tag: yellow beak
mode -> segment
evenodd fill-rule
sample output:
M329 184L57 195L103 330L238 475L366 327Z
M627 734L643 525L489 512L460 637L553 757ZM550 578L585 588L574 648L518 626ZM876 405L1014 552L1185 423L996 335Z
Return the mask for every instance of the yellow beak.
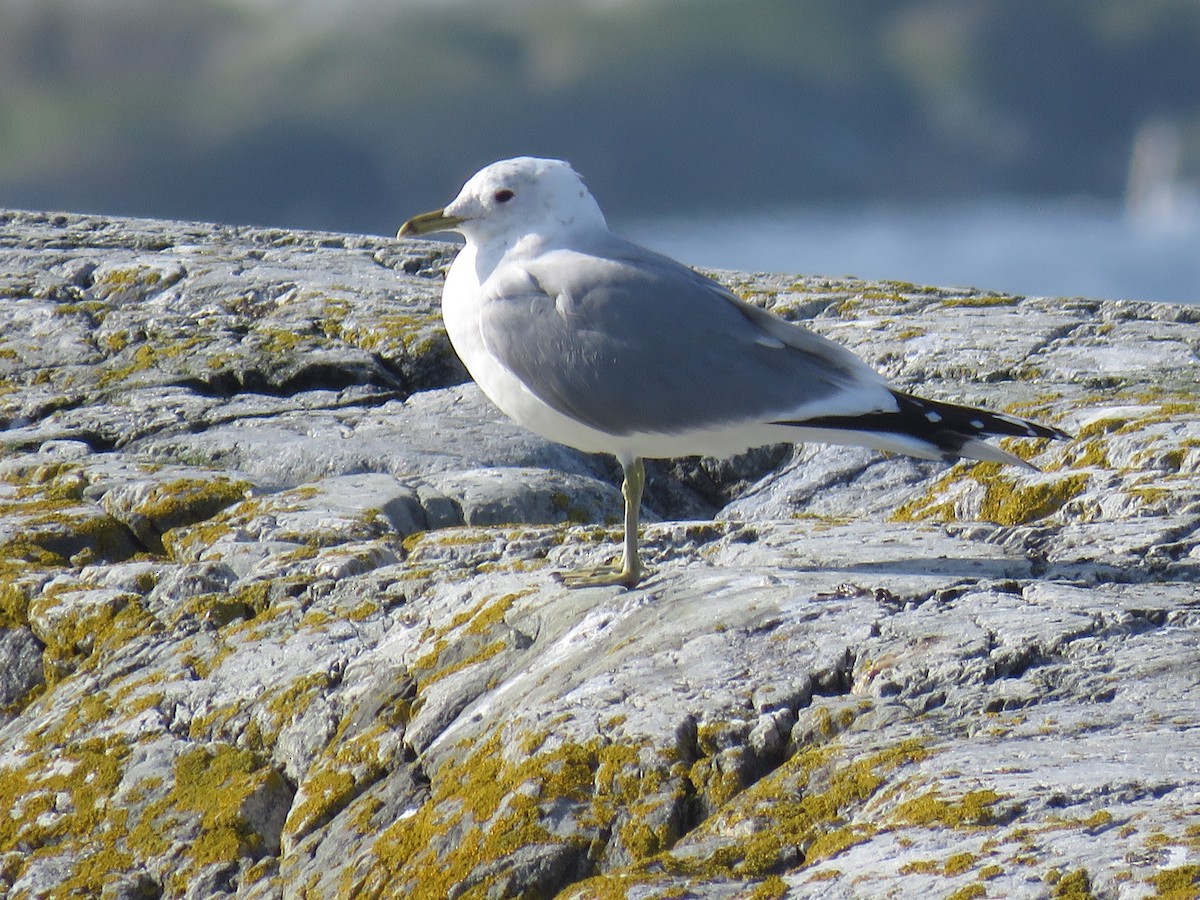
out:
M396 235L401 238L454 230L464 219L460 217L446 215L444 210L437 210L413 217L403 224Z

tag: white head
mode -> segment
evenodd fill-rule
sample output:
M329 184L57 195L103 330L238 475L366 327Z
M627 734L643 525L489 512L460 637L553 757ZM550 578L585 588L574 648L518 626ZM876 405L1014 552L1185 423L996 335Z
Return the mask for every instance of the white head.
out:
M493 163L471 177L454 200L442 210L415 217L404 224L398 233L403 236L450 230L461 232L471 243L482 244L497 238L507 238L512 242L532 233L549 237L571 232L607 228L604 216L582 180L569 164L561 160L519 157Z

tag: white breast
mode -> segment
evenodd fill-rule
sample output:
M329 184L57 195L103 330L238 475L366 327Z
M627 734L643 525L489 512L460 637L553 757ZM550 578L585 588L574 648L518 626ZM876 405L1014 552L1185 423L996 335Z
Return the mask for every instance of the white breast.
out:
M480 330L481 312L484 295L476 274L475 248L468 244L460 252L448 274L443 293L443 317L452 345L472 377L486 395L508 416L519 424L551 440L589 452L623 453L620 440L583 424L558 412L527 390L517 377L489 352Z

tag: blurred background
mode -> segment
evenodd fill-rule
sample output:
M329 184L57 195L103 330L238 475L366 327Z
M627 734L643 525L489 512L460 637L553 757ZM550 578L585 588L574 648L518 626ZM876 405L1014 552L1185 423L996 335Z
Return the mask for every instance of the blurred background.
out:
M0 0L0 206L168 217L389 234L409 215L448 203L467 176L496 158L528 153L568 158L588 181L614 228L697 265L971 285L1019 293L1200 301L1200 2L1193 0L361 0Z

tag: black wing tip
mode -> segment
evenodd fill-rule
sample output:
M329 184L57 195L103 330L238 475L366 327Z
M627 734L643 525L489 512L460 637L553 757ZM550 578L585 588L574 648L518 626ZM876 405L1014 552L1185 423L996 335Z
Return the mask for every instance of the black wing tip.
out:
M797 421L782 421L775 424L905 436L924 442L947 462L966 457L1027 464L1013 455L996 449L986 457L963 451L971 445L986 445L986 437L1013 437L1035 439L1069 440L1072 436L1060 429L1001 413L996 413L983 409L917 397L893 390L897 405L897 410L843 415L825 415Z
M1073 436L1057 427L1046 425L1004 413L998 413L979 408L928 399L892 390L899 406L898 415L914 424L914 434L917 426L937 432L951 431L965 437L986 436L1008 436L1057 440L1072 440Z

